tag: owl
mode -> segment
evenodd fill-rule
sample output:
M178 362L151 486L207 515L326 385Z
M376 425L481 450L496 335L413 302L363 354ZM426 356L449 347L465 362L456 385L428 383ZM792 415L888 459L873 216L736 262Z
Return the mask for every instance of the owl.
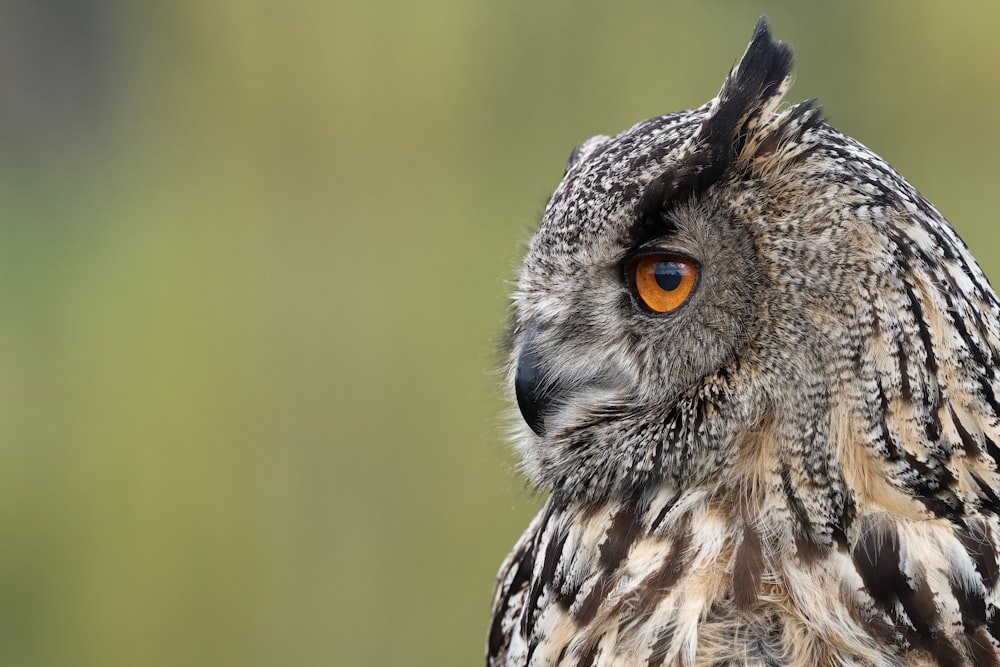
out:
M811 102L783 106L793 60L788 46L774 42L762 18L743 57L726 78L717 97L699 108L648 119L614 137L593 137L575 151L530 243L513 294L507 382L520 410L514 438L527 476L548 499L503 564L495 586L487 645L487 665L947 665L1000 665L998 538L1000 534L1000 302L971 253L940 213L882 159L827 124Z

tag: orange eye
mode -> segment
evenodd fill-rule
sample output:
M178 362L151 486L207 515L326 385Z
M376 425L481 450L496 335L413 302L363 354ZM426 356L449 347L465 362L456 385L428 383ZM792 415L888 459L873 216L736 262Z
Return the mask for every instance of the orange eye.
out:
M685 302L695 286L698 269L697 265L691 260L680 256L663 253L654 253L640 256L629 262L627 270L630 283L642 304L654 313L666 313L675 309Z

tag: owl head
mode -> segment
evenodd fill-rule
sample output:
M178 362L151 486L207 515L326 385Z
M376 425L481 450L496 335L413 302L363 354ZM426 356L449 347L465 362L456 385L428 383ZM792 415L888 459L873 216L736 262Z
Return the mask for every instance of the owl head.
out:
M843 530L858 503L878 503L903 515L930 516L959 511L965 502L987 503L983 489L996 485L997 358L1000 303L970 253L941 215L877 155L829 126L811 102L781 106L790 83L791 51L773 40L762 18L743 57L726 78L717 97L697 109L654 117L611 137L594 137L574 151L527 250L513 296L508 382L521 413L516 438L526 470L537 486L565 499L592 502L664 488L697 488L752 504L777 493L810 540L827 543Z

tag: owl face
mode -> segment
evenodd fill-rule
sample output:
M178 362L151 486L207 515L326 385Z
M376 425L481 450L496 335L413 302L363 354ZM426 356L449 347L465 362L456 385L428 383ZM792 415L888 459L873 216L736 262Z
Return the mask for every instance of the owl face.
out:
M809 102L777 110L789 82L790 52L756 33L743 59L727 78L718 97L700 108L646 120L614 137L594 137L575 151L530 243L515 291L508 379L523 419L516 438L528 473L540 487L570 496L596 499L628 493L651 482L689 485L716 478L753 487L760 480L748 468L786 466L824 486L822 504L842 505L847 442L868 452L877 431L896 439L902 452L927 420L939 423L943 384L980 382L971 364L993 331L983 317L971 317L976 339L950 344L958 329L942 312L996 313L996 299L968 251L940 215L892 169L862 145L829 127ZM783 447L732 476L732 461L746 459L748 434L766 430ZM879 452L899 485L912 484L913 470L891 465L891 452ZM942 376L938 356L949 353L959 371Z
M686 198L668 212L641 210L642 196L654 185L655 178L677 165L682 149L678 138L695 132L706 111L670 115L640 124L617 137L591 140L578 152L546 209L540 228L531 241L515 297L517 351L514 370L518 399L526 424L538 438L555 437L593 421L644 412L671 402L701 378L724 365L753 337L756 326L754 299L762 280L751 236L726 201L732 190L720 191L718 197ZM618 182L609 179L608 174L622 174Z
M544 487L578 490L581 484L591 493L621 491L663 471L664 454L692 461L700 454L690 441L678 447L665 425L680 418L698 420L702 393L722 391L720 382L741 367L759 366L749 349L765 347L781 269L762 260L775 230L759 218L783 185L782 178L770 182L762 169L754 173L752 161L786 141L818 126L818 118L807 104L777 118L772 113L783 89L789 57L787 51L754 52L754 44L717 99L696 110L674 113L642 122L615 137L595 137L575 151L531 241L515 294L510 376L525 425L519 438L530 472ZM759 405L743 405L739 417L762 410ZM756 83L751 91L734 84L749 77ZM688 463L669 472L679 476Z

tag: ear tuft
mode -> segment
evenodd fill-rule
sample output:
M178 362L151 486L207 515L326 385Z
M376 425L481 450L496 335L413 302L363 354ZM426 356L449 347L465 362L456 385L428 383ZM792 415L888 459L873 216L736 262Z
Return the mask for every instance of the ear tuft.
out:
M773 111L780 102L790 84L793 58L791 49L786 44L772 41L766 18L762 16L757 23L746 52L727 77L718 96L714 101L697 135L696 142L708 148L714 155L713 161L726 165L731 161L732 156L739 153L746 136L762 116Z
M762 120L777 108L791 82L792 50L785 44L772 41L766 18L762 16L757 23L746 52L727 77L718 96L711 101L704 120L681 152L682 157L676 166L656 178L648 185L640 203L640 217L655 217L674 200L688 196L696 196L719 179L723 172L733 164Z

